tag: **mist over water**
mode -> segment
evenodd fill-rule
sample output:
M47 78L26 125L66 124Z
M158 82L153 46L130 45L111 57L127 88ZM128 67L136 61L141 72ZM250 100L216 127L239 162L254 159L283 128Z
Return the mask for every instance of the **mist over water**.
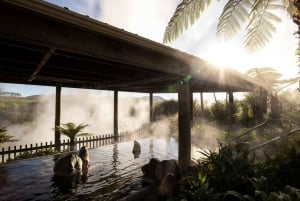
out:
M62 94L61 101L61 123L72 122L78 124L82 123L90 125L83 130L94 135L113 134L113 114L114 100L113 93L94 93L94 91L89 92L88 90L75 90L78 91L66 95ZM5 147L8 146L31 144L54 141L55 102L55 95L44 95L39 97L39 103L35 112L33 122L28 122L21 124L7 126L7 133L13 136L17 141L3 144ZM149 99L145 98L127 97L119 97L118 106L118 113L119 117L118 124L118 128L119 132L132 131L139 128L144 124L149 122ZM62 135L61 139L69 139Z
M78 124L89 124L83 131L96 135L113 134L114 95L112 91L99 91L95 90L71 89L71 90L63 88L61 99L61 123L65 123L72 122ZM54 144L55 100L55 95L48 94L39 97L37 108L34 112L34 118L32 122L28 122L21 124L7 126L8 134L13 136L17 141L9 143L5 143L3 147L23 145L22 146L38 143L38 144L52 141ZM127 93L125 96L121 91L118 97L118 128L119 132L132 131L139 128L145 124L149 124L149 99L148 94L138 97L134 94ZM218 129L208 126L205 122L195 119L198 121L195 126L201 127L201 129L192 129L192 153L196 153L199 149L208 149L213 150L218 147L218 141L221 141L222 133ZM162 137L167 139L170 137L178 138L178 117L176 113L174 116L160 116L156 122L152 123L149 132L155 137ZM66 136L62 135L61 140L68 139ZM194 96L197 99L201 96Z

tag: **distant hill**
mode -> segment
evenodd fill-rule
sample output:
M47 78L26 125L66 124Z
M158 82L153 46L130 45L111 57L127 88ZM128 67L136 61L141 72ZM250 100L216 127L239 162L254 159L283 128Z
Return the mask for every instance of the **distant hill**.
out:
M25 122L29 122L33 120L37 107L39 104L39 98L35 97L28 97L8 96L1 96L0 99L0 120L1 124L0 126L7 126L13 124L21 124Z

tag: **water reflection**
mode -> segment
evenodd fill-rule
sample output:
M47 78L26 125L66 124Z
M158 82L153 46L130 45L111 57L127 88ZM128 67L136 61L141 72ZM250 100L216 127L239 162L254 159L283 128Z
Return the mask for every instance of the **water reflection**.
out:
M8 180L7 177L7 172L6 167L0 166L0 190L2 186L5 186Z
M75 191L76 189L76 188L80 182L81 178L81 176L78 172L77 174L69 176L53 176L52 181L59 190L60 192L65 194L66 193L70 193Z
M153 138L151 138L149 144L149 159L154 158L154 153L153 146L154 148L153 143Z
M167 142L162 139L144 139L138 141L141 145L141 153L138 158L134 158L132 154L132 148L133 142L126 142L90 149L90 160L89 175L86 181L76 178L69 178L69 180L58 178L53 178L53 171L54 163L53 156L48 156L0 165L0 200L55 200L59 201L72 200L99 200L112 201L117 200L128 194L132 191L138 190L142 187L141 182L142 172L140 167L149 162L149 158L155 157L161 160L170 159L176 159L178 147L175 139Z

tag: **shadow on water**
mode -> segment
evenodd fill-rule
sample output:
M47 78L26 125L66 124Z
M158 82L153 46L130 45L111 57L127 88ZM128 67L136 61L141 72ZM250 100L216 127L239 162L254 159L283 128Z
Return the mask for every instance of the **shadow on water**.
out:
M6 167L0 166L0 189L4 186L5 186L8 181L7 174L7 172Z
M150 138L146 139L138 140L141 145L141 151L139 157L134 157L132 151L133 145L133 141L104 146L90 150L90 164L88 177L84 180L79 176L67 178L63 177L53 177L54 160L55 156L48 156L4 164L0 166L0 196L1 200L19 201L26 200L94 200L100 200L109 201L117 200L127 195L131 192L142 189L141 179L142 175L141 166L149 162L149 159L155 157L162 160L167 159L177 159L177 153L178 147L176 141L172 139L168 141L161 139L155 139Z

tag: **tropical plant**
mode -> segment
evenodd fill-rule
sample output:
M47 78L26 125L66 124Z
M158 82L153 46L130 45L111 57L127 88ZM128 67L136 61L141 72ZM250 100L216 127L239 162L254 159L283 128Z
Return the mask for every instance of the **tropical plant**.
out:
M58 153L55 149L43 149L37 152L33 152L27 151L22 152L17 156L13 159L8 159L7 162L18 160L21 160L30 158L39 157L43 156L50 155Z
M13 136L8 135L7 132L7 131L6 127L0 127L0 144L7 142L12 141Z
M179 188L178 195L170 200L213 201L234 201L238 200L245 201L270 201L280 200L300 201L300 184L297 180L299 172L299 155L293 147L283 152L282 149L273 152L273 157L269 156L265 159L259 159L249 153L246 144L220 144L218 151L202 151L203 157L199 159L187 174L183 176L179 183Z
M85 124L81 124L77 125L75 123L69 122L68 123L62 124L62 125L55 128L57 131L64 135L65 135L70 138L70 145L71 149L74 149L75 142L75 138L77 137L84 136L88 136L92 134L88 133L84 133L83 130L85 128L89 125Z
M276 30L274 23L281 22L281 19L276 15L275 11L279 9L289 8L289 1L285 0L282 1L278 0L228 0L224 7L219 19L217 30L217 36L218 36L224 39L230 39L237 34L237 32L241 30L243 23L247 23L246 30L246 34L244 42L245 48L249 50L255 50L264 46ZM197 20L205 10L211 4L211 0L182 0L182 2L178 5L165 30L163 42L167 43L175 39L185 30Z
M294 78L286 80L281 80L279 79L282 75L272 68L268 67L264 67L260 68L254 68L250 69L245 73L249 76L252 77L260 82L260 85L265 87L262 89L261 87L257 90L256 97L261 98L262 98L262 90L266 90L267 93L269 94L271 107L271 115L272 119L280 119L281 115L280 104L278 100L278 93L285 88L289 86L298 82L299 78L299 77Z

